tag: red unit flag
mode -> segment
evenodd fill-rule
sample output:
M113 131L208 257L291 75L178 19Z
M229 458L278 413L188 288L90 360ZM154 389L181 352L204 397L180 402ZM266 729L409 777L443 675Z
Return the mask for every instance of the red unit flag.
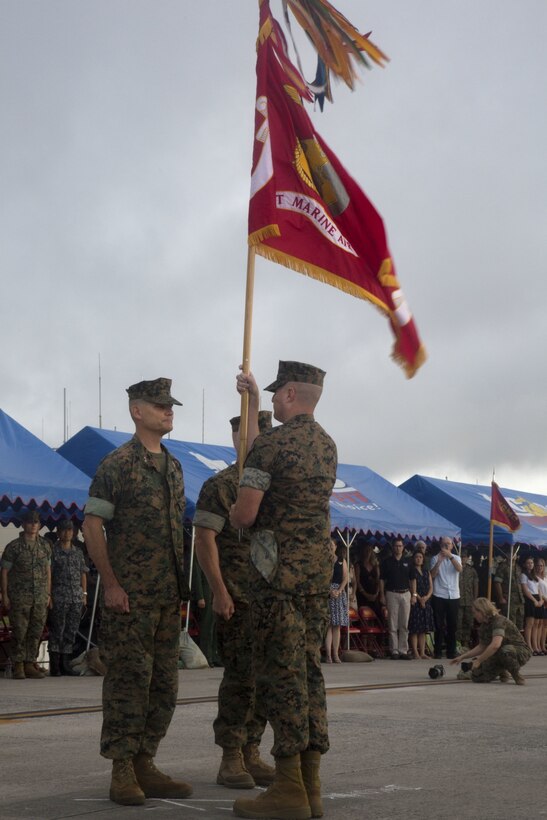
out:
M520 528L521 524L519 518L502 494L497 484L492 481L491 508L490 519L492 524L500 526L514 532Z
M388 317L395 339L392 356L411 378L426 358L413 318L399 283L388 247L382 219L369 200L316 131L303 105L303 100L311 101L313 97L302 76L288 58L282 30L271 14L267 0L262 0L260 8L260 25L257 49L257 94L255 118L255 134L249 215L249 242L260 255L373 303Z

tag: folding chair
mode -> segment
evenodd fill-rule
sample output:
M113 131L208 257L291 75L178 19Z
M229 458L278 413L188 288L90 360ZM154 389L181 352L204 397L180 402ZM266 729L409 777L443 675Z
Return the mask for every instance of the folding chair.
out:
M387 627L383 625L375 612L371 607L365 606L359 607L360 630L361 638L365 647L365 650L371 654L375 654L379 657L385 657L386 653L386 645L388 633Z
M349 635L349 648L355 650L362 651L366 651L364 644L361 638L361 628L359 615L354 608L349 608L349 627L341 626L340 629L341 634L340 645L340 649L343 650L347 649L348 645L348 633ZM356 623L360 625L355 626Z

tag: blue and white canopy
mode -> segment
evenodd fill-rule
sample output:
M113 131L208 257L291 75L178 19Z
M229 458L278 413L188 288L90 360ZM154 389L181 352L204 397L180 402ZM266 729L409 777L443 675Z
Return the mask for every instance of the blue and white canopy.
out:
M331 498L331 518L332 528L361 530L365 532L433 539L443 535L458 537L460 533L459 527L445 520L420 503L415 501L388 481L366 467L339 465L336 485ZM203 482L212 475L234 462L236 455L232 447L179 441L164 439L164 443L171 453L181 461L183 467L187 501L186 515L190 520L193 516L198 496ZM59 454L70 461L89 476L93 476L100 461L106 454L131 438L128 433L85 427L58 450Z
M462 483L415 475L399 486L408 494L461 527L463 543L479 545L489 543L491 496L491 486ZM538 547L547 547L547 497L531 493L500 487L501 493L519 517L522 525L514 534L500 527L494 527L494 543L499 544L524 543Z
M29 508L38 510L43 523L52 523L66 517L80 517L88 493L89 477L63 458L7 414L0 409L0 523L4 525L11 523L19 525L23 514Z

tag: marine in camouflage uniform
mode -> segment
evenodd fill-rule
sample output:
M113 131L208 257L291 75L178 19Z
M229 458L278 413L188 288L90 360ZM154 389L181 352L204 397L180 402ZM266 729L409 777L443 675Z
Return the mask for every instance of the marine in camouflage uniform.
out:
M7 544L2 555L2 594L4 606L10 611L10 622L15 646L13 653L16 678L32 677L41 678L45 676L36 663L47 614L51 580L51 546L48 540L38 535L40 527L40 519L37 511L29 511L23 517L23 531L18 538Z
M68 520L59 523L58 528L59 539L53 544L51 562L52 588L52 606L49 617L49 637L50 671L52 675L61 674L60 655L63 674L72 674L68 662L73 652L75 639L81 619L83 605L87 597L87 581L86 576L89 571L82 551L71 543L74 531L72 521Z
M487 683L499 679L506 682L511 676L518 685L524 684L525 680L520 674L521 667L528 662L532 654L519 630L513 622L501 615L493 603L488 598L480 597L473 602L473 614L479 624L478 635L478 644L451 661L452 665L467 659L474 659L470 670L458 672L457 678L463 680L470 680L477 683Z
M252 635L249 592L250 540L248 532L235 530L229 522L229 512L237 497L239 481L239 464L235 463L207 480L200 491L193 522L196 529L196 548L198 559L208 571L212 589L218 588L217 599L226 593L233 605L231 613L225 612L216 616L218 645L224 672L218 695L218 713L213 725L216 744L225 749L217 783L233 788L252 787L255 783L266 785L273 780L273 770L260 760L257 752L267 721L255 713L255 684L252 660ZM271 411L258 413L258 426L261 433L271 428ZM240 416L230 420L236 450L238 449ZM219 574L210 566L211 552L217 555ZM209 541L212 534L214 545Z
M84 533L89 553L101 575L104 600L100 638L101 655L108 669L103 684L103 722L100 754L115 761L132 761L132 766L114 767L111 799L121 803L142 804L144 796L179 797L191 794L189 785L172 781L149 765L171 721L177 698L181 597L189 597L183 570L183 515L185 506L184 487L181 465L160 442L162 436L172 429L172 404L181 404L170 395L171 380L162 378L132 385L127 391L136 432L133 438L103 459L92 482L85 510ZM160 775L178 788L149 785L152 781L160 783ZM133 766L141 792L134 788ZM104 524L107 542L101 532Z
M320 816L319 759L329 748L324 681L321 669L320 650L329 621L328 601L332 571L330 540L329 500L336 478L337 454L334 442L312 416L321 392L325 372L306 363L280 361L277 380L265 389L273 392L274 417L284 424L260 436L255 442L246 460L237 501L231 519L233 526L251 523L251 576L253 639L258 709L271 723L274 733L273 755L276 759L276 779L267 792L255 801L237 800L233 811L247 817L270 817L277 806L304 812L311 803L314 816ZM307 789L302 793L302 774Z
M501 648L492 656L481 663L479 668L472 671L472 680L477 683L490 682L494 680L505 672L509 672L513 677L517 677L522 666L527 663L531 656L531 651L515 624L510 620L499 614L487 622L480 625L478 633L480 646L488 646L494 637L499 636L503 638Z
M517 556L514 552L513 566L511 582L511 592L509 602L509 613L508 617L513 621L519 630L523 630L524 620L524 595L520 581L520 570L517 564ZM509 592L509 576L510 578L509 565L510 559L508 558L498 563L493 580L497 601L500 607L501 611L507 615L507 604Z
M474 567L466 562L470 558L466 558L462 571L459 576L460 601L458 611L457 640L462 646L470 647L471 638L474 622L472 607L473 601L478 597L478 575Z

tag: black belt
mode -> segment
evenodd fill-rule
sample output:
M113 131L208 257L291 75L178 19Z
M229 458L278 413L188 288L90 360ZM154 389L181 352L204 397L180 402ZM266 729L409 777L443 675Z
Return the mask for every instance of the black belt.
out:
M408 588L407 589L389 590L386 591L389 592L400 594L403 594L410 591Z

